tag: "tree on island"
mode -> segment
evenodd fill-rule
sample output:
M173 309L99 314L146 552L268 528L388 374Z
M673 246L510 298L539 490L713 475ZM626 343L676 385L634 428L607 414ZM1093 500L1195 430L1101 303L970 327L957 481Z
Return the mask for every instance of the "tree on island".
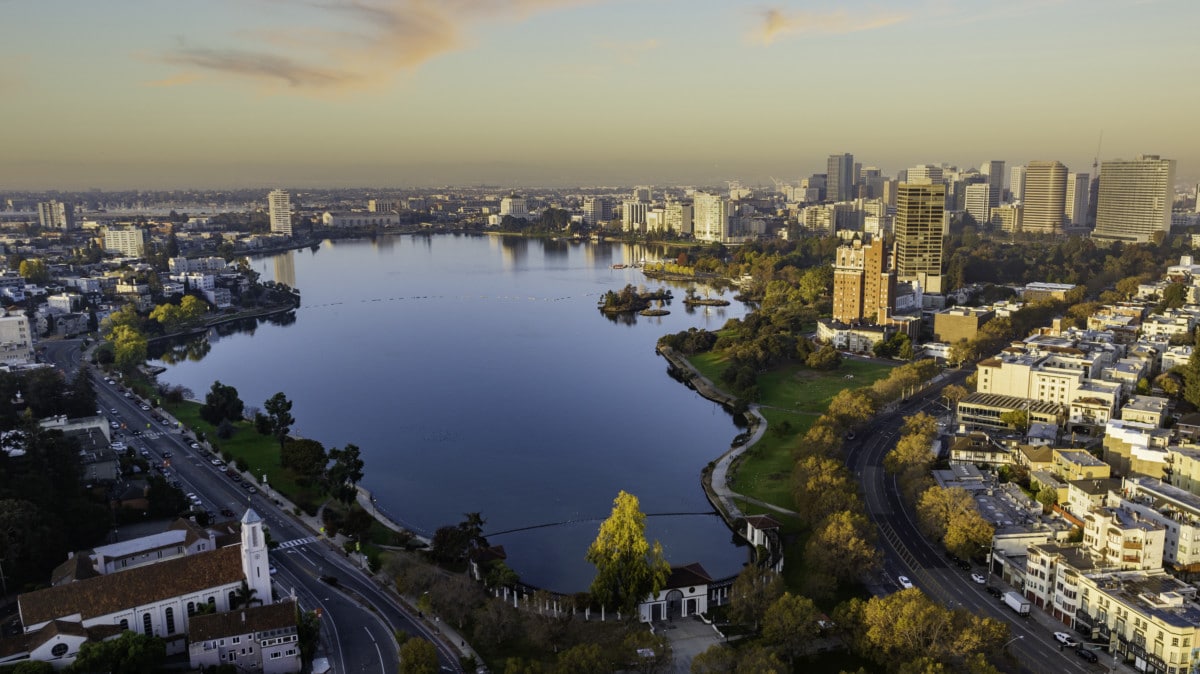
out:
M233 423L241 420L244 408L244 404L240 399L235 387L224 385L219 381L215 381L205 399L205 403L200 410L200 417L214 426L219 425L221 421L227 419Z
M294 403L287 399L283 392L278 392L263 403L268 422L267 427L270 433L276 437L282 449L291 427L295 420L290 411Z
M621 490L615 499L611 516L602 523L597 537L588 550L586 559L597 567L597 572L590 589L592 596L606 606L614 606L626 615L632 615L640 602L662 590L671 568L664 558L661 544L656 541L651 545L645 537L645 514L641 512L638 497Z

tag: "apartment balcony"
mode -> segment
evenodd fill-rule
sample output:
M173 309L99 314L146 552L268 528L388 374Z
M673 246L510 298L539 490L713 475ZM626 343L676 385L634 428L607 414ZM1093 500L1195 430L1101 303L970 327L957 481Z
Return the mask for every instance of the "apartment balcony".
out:
M1126 550L1142 550L1144 546L1143 542L1139 541L1132 541L1128 540L1123 542L1122 547Z

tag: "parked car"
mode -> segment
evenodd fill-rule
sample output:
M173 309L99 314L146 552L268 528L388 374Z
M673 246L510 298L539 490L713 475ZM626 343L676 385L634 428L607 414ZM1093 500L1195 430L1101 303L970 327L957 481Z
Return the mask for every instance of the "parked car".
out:
M965 560L958 560L957 564L959 568L965 571L969 571L971 569L971 565L969 561Z
M1079 647L1079 642L1072 637L1069 633L1063 632L1054 632L1053 635L1054 639L1063 645L1070 647Z
M228 473L229 478L235 482L241 482L242 478L239 473L235 472L230 472L232 473Z
M1003 597L1002 591L995 587L991 586L987 586L985 589L989 594L997 598Z
M897 577L898 582L903 589L912 589L914 586L910 579L907 577L902 575Z
M1098 662L1098 657L1097 652L1081 647L1076 650L1076 654L1087 662L1092 663Z
M972 573L971 578L975 583L980 584L986 584L986 579L982 574L976 573Z
M227 508L222 508L220 512L222 516L227 517L233 517L234 513L231 509Z

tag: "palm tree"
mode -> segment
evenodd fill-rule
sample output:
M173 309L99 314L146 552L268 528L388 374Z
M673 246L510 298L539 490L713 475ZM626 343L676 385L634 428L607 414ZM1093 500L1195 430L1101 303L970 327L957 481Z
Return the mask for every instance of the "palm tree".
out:
M239 588L235 590L231 599L231 611L243 606L249 606L256 603L260 605L263 603L262 599L255 596L258 591L249 587L247 581L243 579Z

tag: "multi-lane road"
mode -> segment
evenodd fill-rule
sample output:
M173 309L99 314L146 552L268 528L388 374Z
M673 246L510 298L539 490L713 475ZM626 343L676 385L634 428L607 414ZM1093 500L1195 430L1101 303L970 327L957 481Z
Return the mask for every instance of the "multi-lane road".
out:
M918 529L914 515L902 501L895 477L883 469L883 457L895 446L905 417L923 411L936 415L946 409L938 406L942 388L951 383L961 383L968 373L962 371L946 371L941 379L892 411L882 413L872 421L871 432L860 434L860 439L846 443L847 465L859 480L868 512L880 532L880 543L885 555L885 576L878 581L880 585L898 588L897 577L904 574L925 593L944 605L965 608L972 612L1009 622L1013 639L1006 648L1025 672L1089 672L1106 671L1106 664L1089 664L1069 649L1060 651L1052 635L1054 630L1069 631L1036 608L1030 619L1022 619L984 590L985 586L972 581L969 571L961 570L947 559L942 548L927 540ZM990 584L1009 590L982 566L972 570L987 576Z
M173 425L165 425L154 418L155 410L142 410L143 401L123 394L116 385L93 373L93 382L101 412L124 426L121 439L139 452L148 452L150 461L161 464L169 458L168 477L179 481L182 491L197 494L205 508L214 511L229 509L239 518L251 506L265 521L273 539L281 544L271 552L271 561L277 571L274 577L275 593L281 597L295 594L303 610L321 610L323 654L338 673L395 671L399 660L394 634L402 632L421 637L436 645L442 671L462 672L456 652L407 610L399 600L378 586L350 559L276 504L269 489L252 493L246 489L249 479L238 484L211 462L213 456L190 446L195 440ZM73 374L81 354L79 341L47 342L44 359Z

